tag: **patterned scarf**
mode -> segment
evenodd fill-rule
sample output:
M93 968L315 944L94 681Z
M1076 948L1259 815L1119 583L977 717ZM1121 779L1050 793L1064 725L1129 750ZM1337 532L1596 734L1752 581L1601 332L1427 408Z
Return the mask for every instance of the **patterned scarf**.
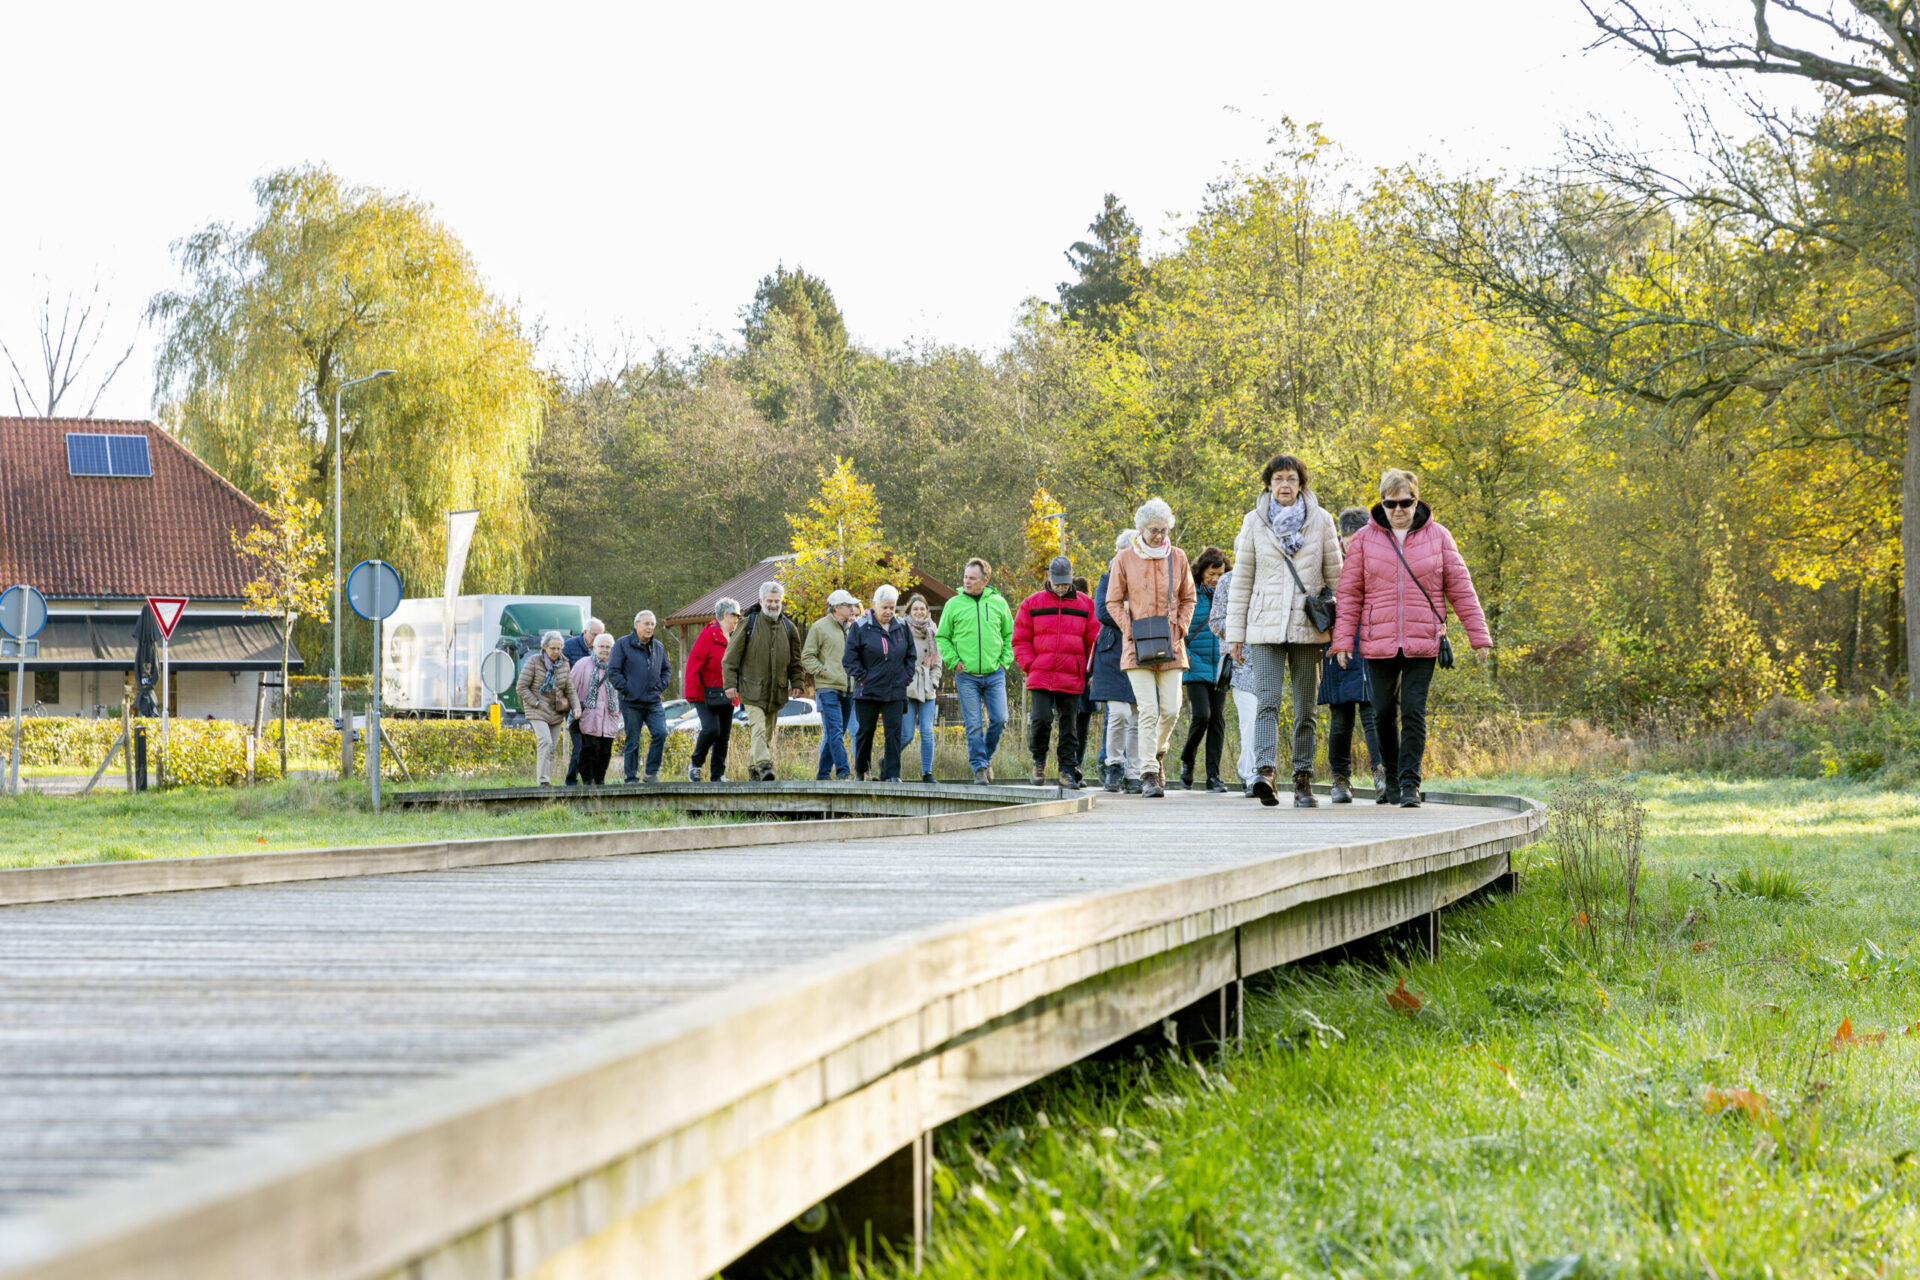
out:
M1298 552L1304 544L1303 528L1308 509L1304 491L1291 506L1281 506L1273 501L1270 494L1262 495L1261 501L1265 504L1266 515L1270 528L1280 543L1284 553L1290 557Z
M543 695L550 695L555 693L557 685L557 674L560 667L559 663L547 657L547 667L545 676L539 688L539 692Z
M607 662L596 657L594 672L582 701L581 706L583 710L595 708L598 704L599 693L608 680L609 671Z
M940 666L939 652L935 638L934 624L930 618L924 622L918 621L909 616L907 622L916 642L920 665L931 668Z

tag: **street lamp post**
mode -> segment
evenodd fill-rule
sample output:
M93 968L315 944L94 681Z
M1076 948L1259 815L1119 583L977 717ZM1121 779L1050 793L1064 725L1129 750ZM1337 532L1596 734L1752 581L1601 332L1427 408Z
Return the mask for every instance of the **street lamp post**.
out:
M340 725L341 759L341 777L346 778L352 774L352 729L350 720L345 713L341 689L342 644L341 637L342 597L341 561L342 551L342 401L344 390L394 374L396 370L382 369L360 378L337 384L334 423L334 515L335 533L333 551L333 664L330 679L330 696L333 712Z

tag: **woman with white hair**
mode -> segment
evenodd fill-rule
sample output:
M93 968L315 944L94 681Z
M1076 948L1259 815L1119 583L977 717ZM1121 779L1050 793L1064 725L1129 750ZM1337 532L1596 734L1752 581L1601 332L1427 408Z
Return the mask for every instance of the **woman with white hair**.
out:
M1432 518L1431 507L1419 500L1417 476L1405 470L1388 469L1379 482L1380 503L1371 508L1370 522L1349 541L1347 568L1340 580L1333 644L1334 660L1346 668L1356 639L1368 669L1386 790L1375 802L1418 808L1426 732L1425 706L1434 669L1452 667L1452 650L1446 635L1445 606L1451 602L1474 649L1491 649L1492 641L1466 565L1450 532Z
M1189 665L1185 639L1198 600L1187 557L1170 541L1175 519L1167 503L1155 496L1142 505L1135 513L1135 536L1112 562L1105 601L1109 613L1122 632L1121 666L1132 689L1139 726L1143 797L1164 797L1164 760L1180 710L1183 677Z
M856 780L867 780L874 734L884 728L885 738L879 781L899 782L902 747L902 726L907 694L914 675L915 653L913 635L905 619L897 615L898 591L892 585L882 585L874 592L872 609L849 625L842 662L857 709L854 768Z
M590 653L571 664L570 676L578 697L578 715L575 722L579 741L579 759L569 766L569 777L577 775L583 785L604 785L614 740L622 731L623 719L618 688L612 683L609 661L615 642L614 637L603 630L594 634Z
M1090 665L1089 698L1105 705L1102 760L1104 791L1140 793L1141 757L1132 688L1120 664L1124 641L1119 625L1107 610L1106 601L1111 574L1111 563L1096 584L1092 597L1101 626ZM1119 531L1114 542L1116 555L1132 542L1135 532L1130 526Z
M1265 806L1278 805L1277 772L1279 710L1290 693L1292 700L1290 765L1294 807L1317 807L1311 779L1316 746L1318 677L1332 610L1332 590L1341 580L1343 559L1340 541L1332 519L1309 489L1306 465L1293 455L1281 454L1269 459L1261 475L1262 491L1243 521L1234 548L1235 572L1225 634L1233 659L1252 664L1257 708L1254 721L1255 767L1252 792Z
M550 787L556 743L565 740L563 731L569 712L574 706L575 691L568 665L564 658L565 637L558 630L547 630L542 636L540 649L529 655L522 667L516 686L523 712L536 738L536 784Z

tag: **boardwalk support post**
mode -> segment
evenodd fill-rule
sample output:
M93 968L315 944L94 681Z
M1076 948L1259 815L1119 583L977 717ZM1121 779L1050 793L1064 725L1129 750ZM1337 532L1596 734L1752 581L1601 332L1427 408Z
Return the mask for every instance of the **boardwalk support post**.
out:
M1239 1044L1242 1035L1243 983L1237 980L1228 983L1171 1015L1176 1042L1180 1047L1210 1052Z
M932 1134L929 1130L762 1242L723 1270L729 1280L793 1274L796 1263L803 1271L810 1263L810 1255L845 1260L850 1243L864 1259L909 1261L918 1273L931 1224L932 1192Z

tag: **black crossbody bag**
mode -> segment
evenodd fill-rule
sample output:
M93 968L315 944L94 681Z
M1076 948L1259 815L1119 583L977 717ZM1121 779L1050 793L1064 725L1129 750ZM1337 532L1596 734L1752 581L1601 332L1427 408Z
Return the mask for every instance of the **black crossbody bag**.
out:
M1167 614L1160 616L1136 618L1131 621L1131 633L1137 662L1142 665L1159 665L1171 662L1175 658L1170 614L1173 607L1172 561L1170 553L1167 561L1168 583L1168 597Z
M1337 612L1334 591L1323 585L1318 595L1308 595L1302 579L1290 556L1282 555L1304 600L1305 613L1309 622L1317 631L1332 632Z
M1403 567L1435 614L1441 629L1437 665L1442 670L1452 669L1454 665L1454 656L1447 633L1444 614L1435 604L1406 561L1398 540L1389 532L1390 541Z

